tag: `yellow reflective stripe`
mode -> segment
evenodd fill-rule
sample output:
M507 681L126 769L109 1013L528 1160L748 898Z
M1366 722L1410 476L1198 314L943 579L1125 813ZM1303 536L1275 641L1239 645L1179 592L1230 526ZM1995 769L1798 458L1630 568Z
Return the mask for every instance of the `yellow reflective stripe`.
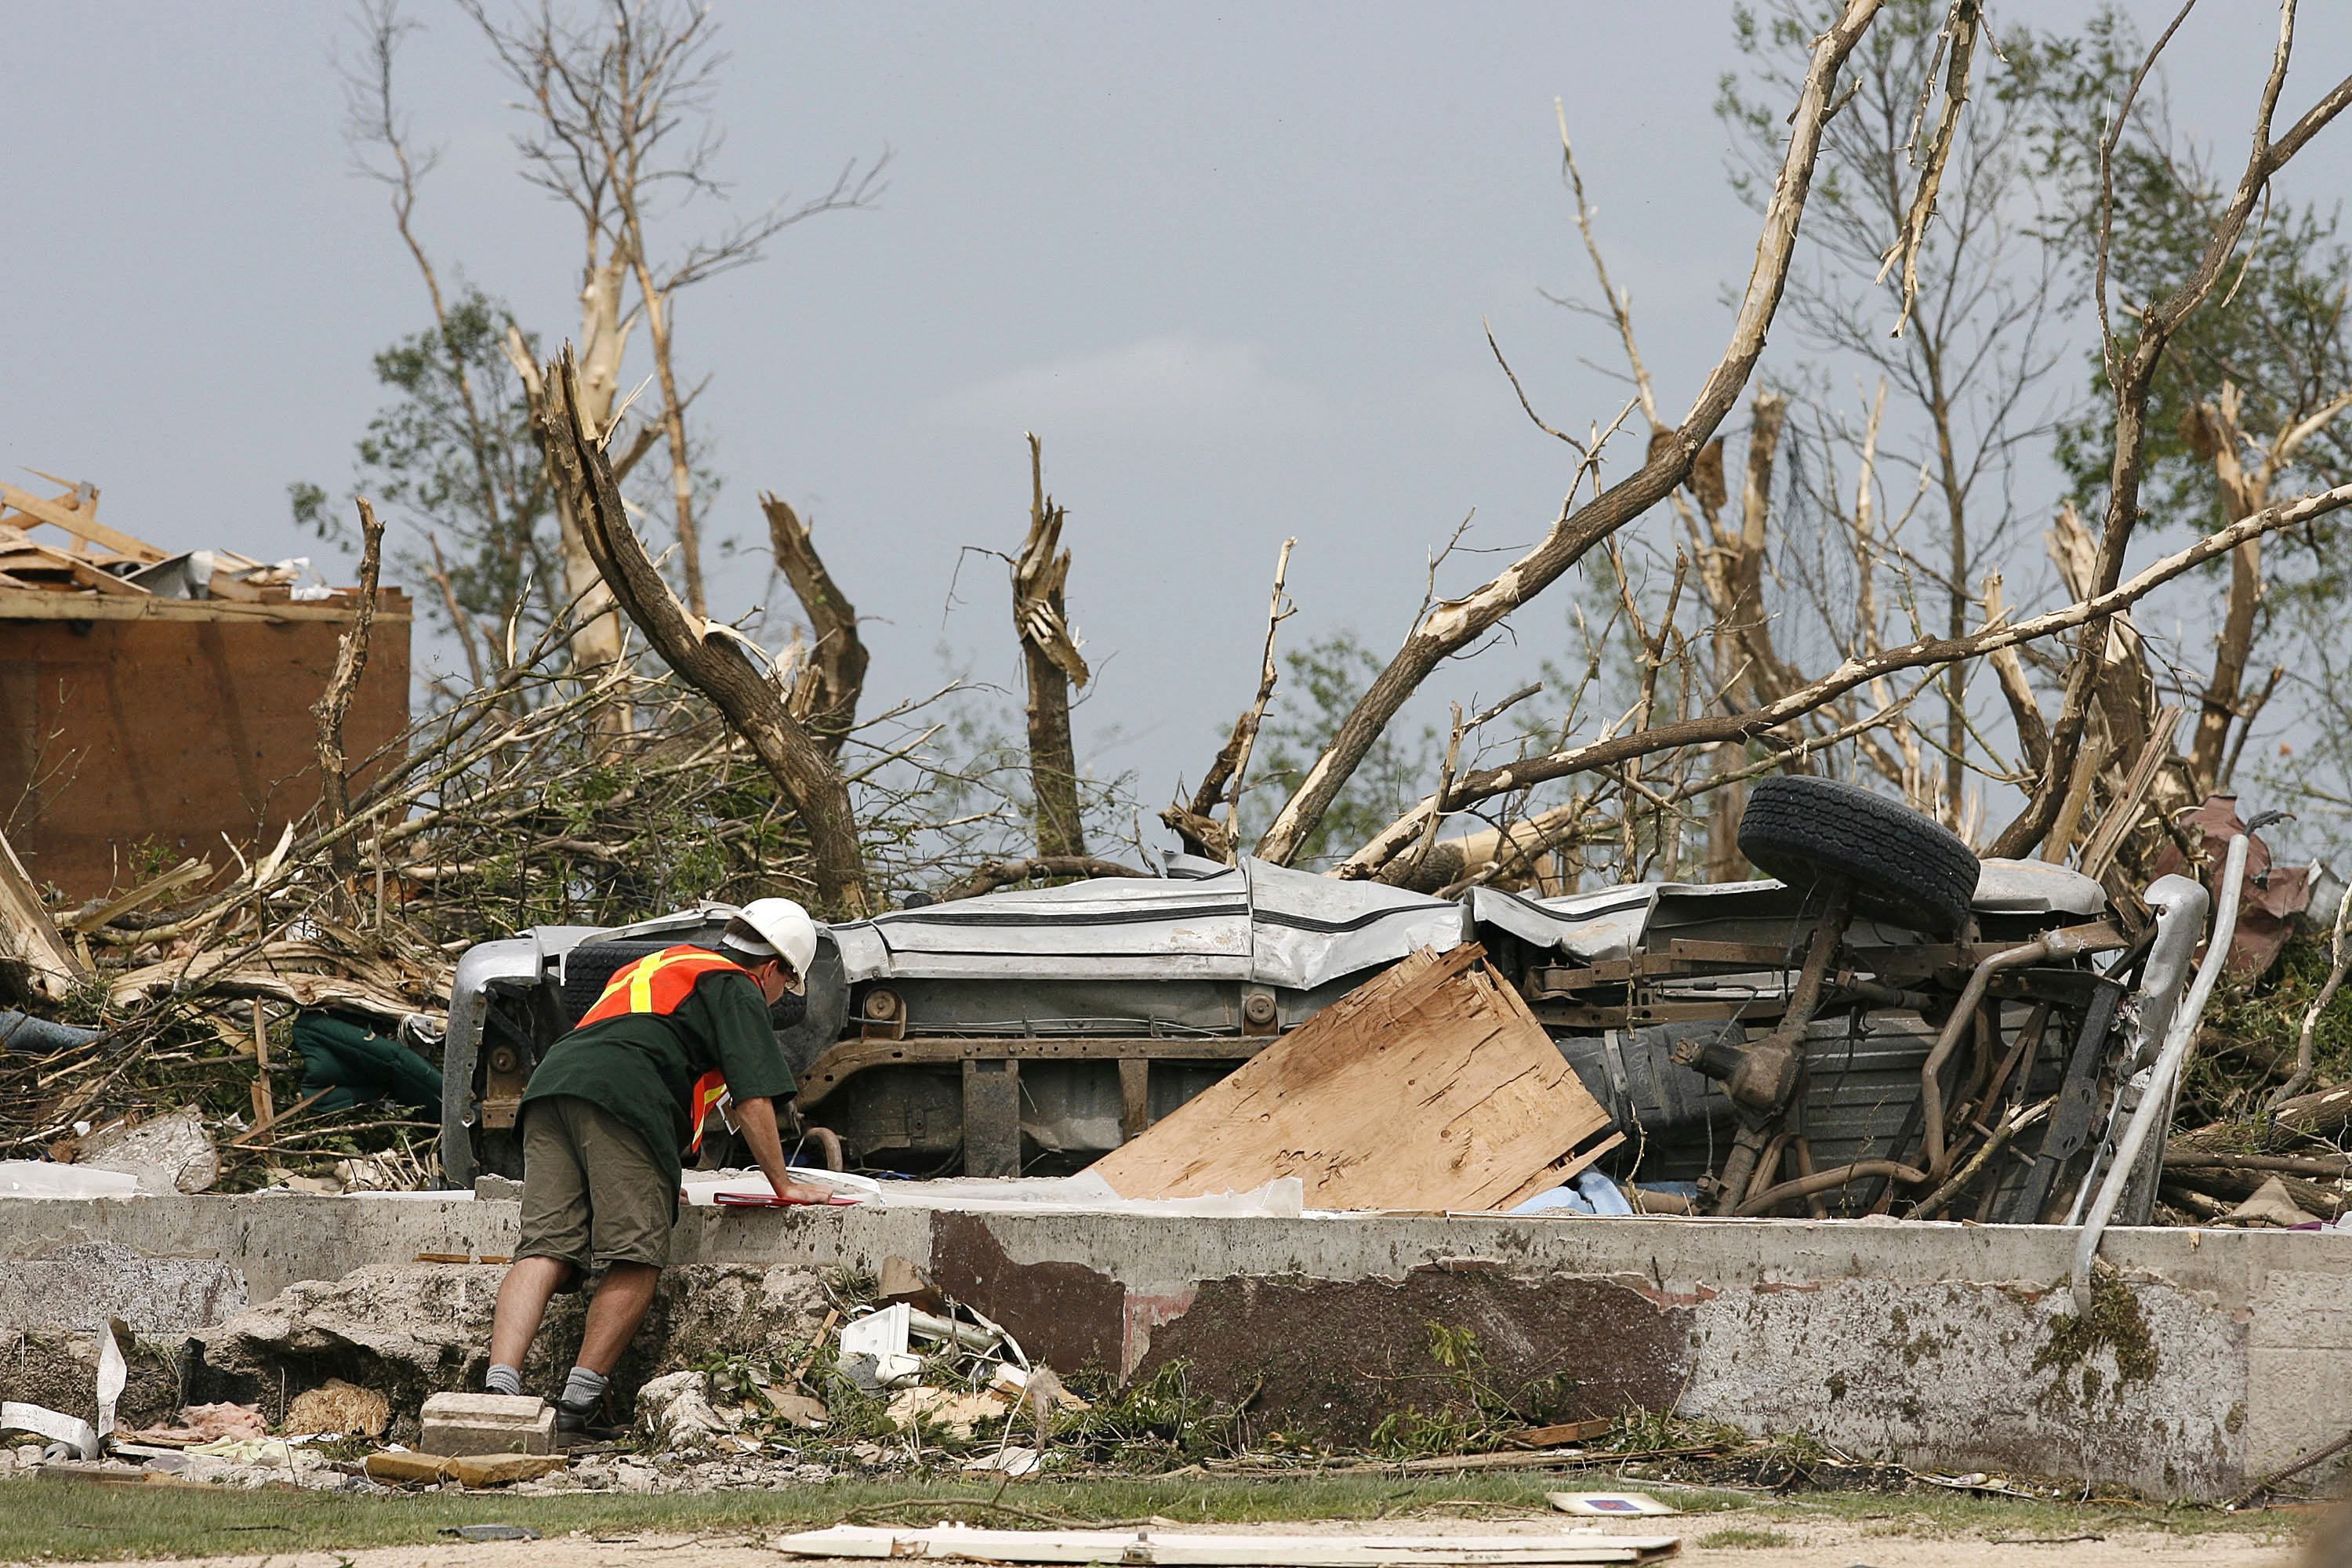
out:
M714 954L691 950L665 952L642 958L614 975L594 1005L600 1008L626 986L631 1014L651 1014L656 1011L651 984L656 973L667 967L689 963L710 968L722 966L738 968L730 961Z

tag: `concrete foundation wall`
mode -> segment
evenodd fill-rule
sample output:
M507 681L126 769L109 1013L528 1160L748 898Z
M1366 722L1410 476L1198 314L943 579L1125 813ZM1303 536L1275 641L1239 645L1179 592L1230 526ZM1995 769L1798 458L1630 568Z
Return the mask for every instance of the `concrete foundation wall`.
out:
M1544 1389L1554 1419L1665 1406L1758 1432L1804 1433L1851 1454L1943 1469L2000 1469L2129 1486L2158 1496L2221 1499L2352 1426L2352 1240L2331 1234L2136 1230L2113 1233L2104 1253L2118 1273L2080 1321L2064 1287L2074 1235L2059 1228L1618 1218L1539 1221L1429 1216L1202 1219L903 1209L733 1213L695 1208L680 1221L674 1262L832 1265L872 1273L893 1252L914 1260L1055 1366L1146 1373L1181 1359L1196 1389L1250 1405L1262 1426L1357 1436L1395 1408L1442 1405L1451 1384L1430 1353L1431 1325L1474 1332L1496 1387ZM0 1328L88 1328L112 1313L149 1335L184 1334L295 1283L427 1253L505 1254L514 1245L516 1205L457 1200L201 1196L87 1203L0 1199Z

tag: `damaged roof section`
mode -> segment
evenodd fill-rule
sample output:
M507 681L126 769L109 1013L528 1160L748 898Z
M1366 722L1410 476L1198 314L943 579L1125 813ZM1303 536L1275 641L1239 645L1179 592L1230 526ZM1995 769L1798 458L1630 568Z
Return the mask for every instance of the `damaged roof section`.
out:
M0 483L0 620L223 619L280 622L346 619L357 603L358 590L302 581L311 573L306 557L267 563L226 549L194 550L175 554L98 521L98 487L53 479L66 489L47 497ZM408 618L406 595L387 589L378 616Z
M359 590L319 583L305 559L266 563L223 548L173 553L99 520L97 487L54 479L61 489L47 495L0 483L0 800L7 803L0 821L35 884L49 883L77 900L100 898L175 861L227 866L225 844L268 843L319 802L315 701L331 677L340 639L362 604ZM346 721L346 745L359 782L408 728L410 602L398 589L378 592L370 659Z

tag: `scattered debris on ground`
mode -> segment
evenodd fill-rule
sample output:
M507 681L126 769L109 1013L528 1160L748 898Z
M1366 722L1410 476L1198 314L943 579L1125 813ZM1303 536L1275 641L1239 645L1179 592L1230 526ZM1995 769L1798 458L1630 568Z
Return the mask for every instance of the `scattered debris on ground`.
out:
M775 1549L794 1556L859 1560L921 1558L1026 1564L1117 1563L1172 1568L1385 1568L1391 1564L1523 1564L1537 1568L1557 1565L1649 1563L1675 1553L1679 1539L1671 1535L1604 1535L1594 1530L1568 1530L1547 1535L1465 1536L1197 1532L1156 1528L1137 1531L994 1530L951 1526L909 1531L847 1524L783 1536Z

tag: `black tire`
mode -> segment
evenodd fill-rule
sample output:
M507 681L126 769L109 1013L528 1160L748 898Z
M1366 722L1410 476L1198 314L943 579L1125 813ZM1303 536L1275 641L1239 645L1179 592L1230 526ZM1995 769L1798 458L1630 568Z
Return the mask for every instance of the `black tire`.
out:
M1936 936L1952 935L1967 923L1980 868L1978 858L1959 837L1919 813L1850 783L1806 776L1772 776L1751 789L1738 835L1740 851L1766 874L1801 889L1842 879L1853 888L1857 908Z
M614 974L625 965L676 945L678 939L638 939L583 942L564 955L562 991L562 1027L567 1031L577 1026L580 1020L595 1004Z

